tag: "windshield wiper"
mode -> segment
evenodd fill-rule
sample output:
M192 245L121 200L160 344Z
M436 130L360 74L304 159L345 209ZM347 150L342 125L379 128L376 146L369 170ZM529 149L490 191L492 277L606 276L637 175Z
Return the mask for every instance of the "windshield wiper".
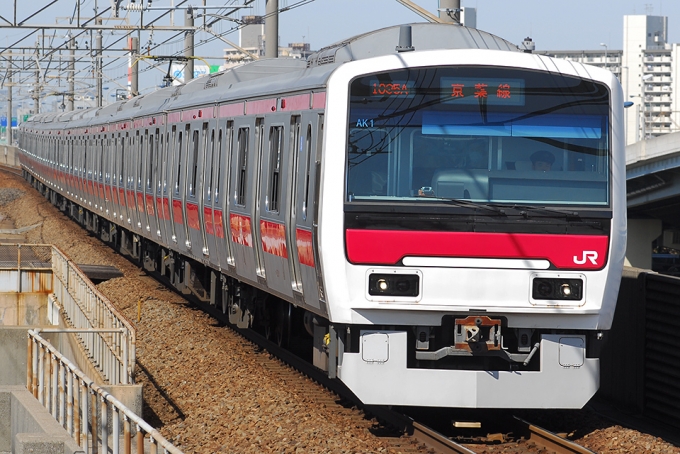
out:
M498 207L487 204L475 202L466 199L446 198L437 198L437 200L456 205L456 206L474 208L478 208L483 209L497 213L501 215L506 215L505 210Z
M505 205L505 207L520 210L520 215L526 216L528 215L527 211L532 211L553 214L557 214L562 215L568 217L581 217L577 211L564 210L546 207L542 206L522 205L512 204L514 205Z

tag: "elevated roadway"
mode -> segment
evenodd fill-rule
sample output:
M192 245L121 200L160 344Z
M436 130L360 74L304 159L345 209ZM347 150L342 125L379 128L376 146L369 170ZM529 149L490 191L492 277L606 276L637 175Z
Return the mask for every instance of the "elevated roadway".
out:
M626 147L626 169L629 236L627 257L631 265L642 268L651 268L651 242L661 237L659 244L676 249L680 249L680 131L640 141Z

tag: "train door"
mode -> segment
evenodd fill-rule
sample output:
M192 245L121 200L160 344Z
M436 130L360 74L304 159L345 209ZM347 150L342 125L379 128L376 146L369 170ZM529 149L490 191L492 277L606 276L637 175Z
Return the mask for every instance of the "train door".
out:
M187 247L192 250L192 255L197 258L202 258L203 248L205 247L201 233L202 217L200 211L200 185L199 181L201 174L199 171L200 165L200 157L203 147L201 130L195 123L192 127L187 125L188 152L187 155L187 162L185 176L186 180L185 187L185 232L187 239Z
M157 159L157 147L155 130L150 130L146 129L144 133L144 142L145 142L143 158L145 162L143 170L144 172L143 183L144 211L144 231L152 238L157 236L157 223L155 219L154 196L154 174L156 173Z
M165 134L163 130L157 128L155 132L157 146L156 157L156 161L153 187L155 188L155 208L157 228L155 235L163 241L167 243L168 239L166 231L166 212L163 205L164 197L164 188L166 185L166 180L167 156L165 144Z
M258 224L261 241L257 245L260 250L261 262L267 278L267 286L272 290L289 298L292 297L291 280L291 271L289 265L289 246L286 233L286 216L287 210L286 189L288 185L288 170L290 141L288 137L291 122L278 119L265 122L263 142L260 151L261 155L259 195L259 208L258 213L260 217Z
M216 211L220 208L216 199L219 197L217 189L217 181L219 177L221 160L219 155L222 148L219 142L222 138L222 130L217 128L217 121L214 120L210 122L210 127L208 133L206 155L203 166L204 174L203 179L204 183L203 198L205 221L205 235L207 242L206 246L209 253L209 262L216 267L220 267L220 262L221 252L219 246L223 238L223 231L221 219L222 214Z
M295 229L291 229L292 242L297 255L296 268L298 281L293 281L293 287L297 286L296 291L302 294L306 305L319 310L323 313L327 310L320 302L317 270L319 269L318 252L316 245L318 240L317 218L318 208L318 183L323 132L323 116L311 114L303 116L297 152L297 176L292 194L291 219L291 225L295 224Z
M178 148L178 152L176 165L177 175L177 187L175 193L176 198L173 202L173 206L175 210L175 221L177 224L176 233L178 237L178 243L182 251L189 253L192 246L188 232L188 223L186 206L187 196L187 177L188 155L191 143L191 125L186 125L184 129L180 130Z
M175 188L175 182L174 171L177 149L177 128L173 124L166 133L166 165L164 173L163 199L163 203L165 215L166 234L168 238L165 243L170 246L177 243L177 236L175 232L176 227L174 220L173 200Z
M266 285L266 269L264 264L262 242L261 232L259 227L260 223L260 213L261 207L260 202L261 188L260 179L261 175L262 159L266 142L265 131L264 118L256 118L255 125L255 139L256 151L253 155L254 164L251 168L251 173L253 185L253 198L251 208L253 250L255 259L257 279L260 284Z
M215 223L215 230L220 229L222 233L216 232L217 244L219 255L220 266L225 269L234 267L234 258L232 249L231 234L229 223L229 208L232 203L228 195L229 193L230 171L232 164L232 152L234 136L234 121L227 121L226 126L221 124L218 131L216 161L217 174L214 183L214 206L213 210Z
M126 187L127 225L130 230L134 230L136 228L137 220L137 206L135 198L135 174L136 162L135 158L137 154L134 144L134 136L130 137L129 133L126 133L125 141L126 149L127 150L125 156L126 160L125 164L126 176Z
M96 185L98 202L99 207L98 211L102 212L106 203L105 184L104 177L105 167L104 169L106 153L104 148L105 136L99 136L97 143L97 181Z
M146 219L144 194L145 180L145 174L144 174L146 150L146 131L136 131L134 142L136 163L135 168L135 197L137 213L136 223L137 231L141 233L146 231L146 227L149 225Z
M252 177L250 169L257 163L251 151L254 145L253 125L239 118L239 123L235 124L235 144L233 148L229 193L231 198L229 208L229 230L236 271L241 278L254 282L258 281L256 269L255 253L253 251L254 240L252 230L252 209L253 199L250 195L248 189L253 186L249 184Z
M126 153L127 149L124 135L119 134L118 141L118 152L117 156L118 162L118 181L119 213L119 218L122 225L126 225L127 219L129 219L127 204L126 187L127 189L126 171L127 173L126 164Z
M209 259L210 254L218 252L214 248L210 249L208 241L208 235L214 238L214 234L211 203L210 200L206 200L207 194L206 188L209 188L209 172L211 168L212 158L212 147L211 143L214 144L214 136L215 120L208 122L204 122L201 126L199 141L199 152L197 157L196 166L193 170L195 182L195 195L198 205L199 231L193 233L201 247L200 252L196 248L196 255L202 254L204 259Z
M187 238L185 232L184 196L184 171L187 139L185 137L187 132L181 127L173 126L173 133L172 174L172 184L171 197L172 209L171 209L173 240L181 251L187 251Z
M105 134L103 147L104 149L104 178L105 200L105 212L108 217L112 216L114 209L112 190L113 164L112 165L113 158L112 148L111 144L113 135L109 136Z
M298 183L300 179L300 161L302 161L304 168L305 158L305 138L302 129L301 116L293 116L291 120L290 143L290 150L289 155L291 160L290 167L291 168L290 177L288 207L285 224L289 227L287 233L287 238L289 246L289 252L288 257L289 263L291 288L296 302L302 302L304 291L301 273L300 258L300 251L298 246L297 223L297 203L299 195ZM311 134L311 125L309 125L309 134ZM301 233L302 240L305 233Z

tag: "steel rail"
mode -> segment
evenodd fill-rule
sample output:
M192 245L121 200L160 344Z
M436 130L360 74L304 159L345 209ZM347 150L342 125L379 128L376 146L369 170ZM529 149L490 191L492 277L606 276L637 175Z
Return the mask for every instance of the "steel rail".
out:
M0 170L7 172L12 173L18 176L22 176L22 169L10 166L4 164L0 164Z
M228 327L246 339L259 347L264 349L279 360L323 386L330 391L343 398L348 400L368 414L376 418L384 423L409 436L416 441L426 446L438 454L475 454L471 450L451 440L447 437L422 424L415 421L410 417L400 412L386 406L365 405L339 380L329 378L327 373L317 368L307 361L286 349L269 340L264 336L251 329L243 329L227 323ZM201 305L197 305L204 311L216 318L224 320L224 316L218 308ZM166 284L161 279L161 283Z
M417 440L436 452L441 453L471 454L475 454L475 452L451 440L447 437L433 430L432 429L417 422L413 421L413 432L412 436Z
M557 454L596 454L595 452L562 437L554 433L533 424L515 415L514 418L529 434L529 440L546 449Z

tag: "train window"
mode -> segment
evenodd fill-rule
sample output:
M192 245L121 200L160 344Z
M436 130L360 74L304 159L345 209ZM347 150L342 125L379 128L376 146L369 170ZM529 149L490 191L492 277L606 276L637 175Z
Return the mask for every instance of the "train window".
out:
M603 84L573 76L548 74L520 69L484 66L416 68L362 76L351 81L346 158L346 198L347 202L396 201L421 205L464 198L478 203L607 206L610 200L610 96L608 88ZM376 84L388 84L398 82L407 89L396 92L376 91Z
M171 157L170 153L172 152L170 137L170 132L166 132L166 137L165 144L166 148L164 154L164 160L162 169L163 175L163 182L162 184L163 194L167 194L167 188L168 172L170 172L170 163Z
M119 138L120 149L119 166L119 183L122 187L123 183L123 178L125 166L125 142L124 138Z
M195 192L197 180L198 159L199 153L199 131L194 129L192 137L192 151L191 164L188 168L191 173L191 177L189 185L189 196L195 196Z
M221 192L221 184L222 165L221 161L223 152L223 144L227 143L226 144L227 151L226 149L227 156L231 156L231 151L233 135L233 121L228 121L227 124L226 137L224 140L222 131L221 129L219 133L218 146L217 177L215 188L215 194L216 202L220 201L219 200L218 196ZM229 159L227 159L227 167L229 167Z
M160 163L161 167L156 166L157 178L157 194L161 194L164 185L166 162L165 163L166 156L164 148L164 138L163 134L159 134L159 130L157 128L156 132L157 148L157 163Z
M247 170L248 158L249 134L249 128L240 128L238 134L238 149L237 172L237 176L236 187L237 187L235 204L245 207Z
M175 185L175 194L179 195L180 189L180 184L182 164L182 158L183 132L179 131L178 135L177 146L177 171ZM173 125L173 135L176 133L175 128Z
M208 201L212 200L211 199L211 194L213 187L214 179L216 171L214 164L213 166L215 155L215 130L212 128L210 136L210 155L211 159L209 183L206 187L206 196ZM207 164L204 164L204 168L208 168Z
M104 165L104 139L100 139L99 142L99 154L98 158L99 164L98 179L100 182L103 181Z
M269 202L268 211L275 212L279 212L279 206L280 188L281 184L280 177L281 155L283 146L283 126L274 126L270 128L269 141L270 164L269 169Z
M143 159L145 144L144 140L140 140L140 135L138 131L134 139L134 145L136 152L137 171L136 175L137 185L137 189L140 190L142 189L143 170L143 165L144 161Z
M310 166L312 150L311 148L312 140L312 125L308 124L307 128L304 148L305 152L305 157L306 161L305 168L305 180L303 205L302 207L303 215L302 213L303 220L307 220L307 210L309 199L309 192L310 180L311 166Z
M155 135L151 134L148 139L148 153L147 168L146 189L151 190L152 181L153 177L153 172L155 163L154 158L154 136Z

